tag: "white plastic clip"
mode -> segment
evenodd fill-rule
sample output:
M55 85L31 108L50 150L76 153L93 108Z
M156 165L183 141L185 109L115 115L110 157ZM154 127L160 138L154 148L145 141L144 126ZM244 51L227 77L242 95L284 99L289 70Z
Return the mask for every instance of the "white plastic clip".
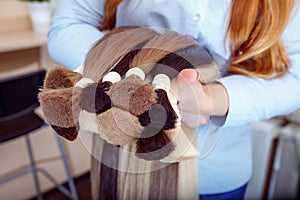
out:
M126 78L130 76L131 75L135 75L139 76L142 80L145 80L145 74L143 70L137 67L136 67L129 69L127 72L125 76Z
M102 82L109 81L107 82L115 83L121 80L121 78L120 74L114 71L112 71L108 73L103 77Z

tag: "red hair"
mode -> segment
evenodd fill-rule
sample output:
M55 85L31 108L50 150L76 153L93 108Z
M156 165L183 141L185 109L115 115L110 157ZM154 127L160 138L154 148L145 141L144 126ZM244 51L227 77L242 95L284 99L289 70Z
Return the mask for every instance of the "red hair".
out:
M290 15L296 0L232 0L229 22L226 37L229 41L231 56L231 61L228 69L228 73L233 74L241 74L253 77L270 78L274 78L282 76L288 71L289 65L289 60L282 41L281 36L289 20ZM115 15L117 7L122 0L106 0L104 17L101 26L101 30L109 29L111 30L115 25Z

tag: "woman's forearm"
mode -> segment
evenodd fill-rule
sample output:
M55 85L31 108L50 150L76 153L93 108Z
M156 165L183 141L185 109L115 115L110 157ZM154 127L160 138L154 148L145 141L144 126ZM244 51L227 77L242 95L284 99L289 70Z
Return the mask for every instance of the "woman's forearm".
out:
M227 92L225 88L222 84L218 83L212 83L203 86L203 90L207 97L206 98L205 106L206 105L208 106L206 107L203 106L202 114L218 116L222 116L226 114L228 110L229 104Z
M86 56L90 49L94 44L97 41L104 35L99 29L103 14L104 0L75 1L73 0L63 0L59 1L52 19L51 26L50 30L48 34L48 43L47 45L49 54L54 61L67 67L71 69L75 69L77 67L82 64Z

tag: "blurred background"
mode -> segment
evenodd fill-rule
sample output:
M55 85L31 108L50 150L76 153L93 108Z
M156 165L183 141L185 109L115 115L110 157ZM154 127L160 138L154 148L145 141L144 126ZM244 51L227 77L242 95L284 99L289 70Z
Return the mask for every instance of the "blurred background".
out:
M299 111L288 116L284 116L265 121L254 123L252 127L254 171L253 176L249 184L246 195L246 199L300 199L300 188L299 184L300 176L299 172L300 164L300 115ZM26 1L12 0L0 0L0 80L32 72L41 69L49 70L57 65L49 57L47 51L47 32L49 28L49 21L55 8L56 0L45 1L50 4L43 7L43 10L31 15L33 9ZM38 166L46 170L61 183L67 183L67 177L64 168L53 132L50 127L45 126L30 133L30 137L32 144L34 159ZM89 199L89 185L90 155L80 139L73 142L63 141L63 145L66 152L66 157L69 164L71 175L74 179L77 187L77 191L84 189L86 193L78 192L80 199ZM0 179L12 174L29 166L29 158L26 152L26 142L24 137L19 137L12 140L0 143ZM0 185L0 200L19 199L31 199L37 196L32 174L28 174ZM53 189L54 185L41 174L38 174L39 181L41 186L41 192L45 194ZM48 199L70 199L66 197L54 197L48 196ZM45 18L41 17L43 13L46 14Z
M29 2L16 0L0 0L0 80L25 74L42 69L48 70L57 65L49 57L47 51L47 32L49 28L49 14L46 9L50 8L50 14L52 14L55 8L56 1L49 1L50 6L43 6L43 10L39 11L35 14L35 21L32 21L29 4ZM50 127L45 126L32 132L29 136L31 140L34 155L37 166L46 170L60 183L65 183L67 178L53 130ZM0 179L26 168L29 166L29 157L26 151L26 142L24 137L19 137L12 140L0 143ZM72 176L76 178L84 176L89 178L88 173L90 170L90 156L80 140L77 140L73 142L63 141L63 143ZM36 191L33 179L31 174L27 174L8 182L0 185L0 200L19 199L30 199L36 197ZM50 191L55 186L42 174L38 172L38 176L42 192ZM38 30L33 23L37 23ZM44 20L42 14L46 14ZM19 91L10 91L14 93Z

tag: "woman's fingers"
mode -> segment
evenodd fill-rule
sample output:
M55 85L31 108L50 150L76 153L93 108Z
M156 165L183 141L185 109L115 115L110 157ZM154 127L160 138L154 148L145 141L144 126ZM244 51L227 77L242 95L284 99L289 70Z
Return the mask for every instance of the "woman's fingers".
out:
M181 122L187 125L188 127L195 128L197 127L205 124L208 123L209 119L209 117L205 115L198 114L186 112L182 111L181 114Z
M197 81L198 75L196 71L192 69L187 69L189 70L184 70L179 74L177 78L178 86L178 94L179 108L183 111L184 111L197 114L201 114L201 107L204 102L203 101L203 96L204 94L202 85Z
M202 115L201 112L203 110L201 107L205 106L205 94L202 86L198 80L198 73L193 69L186 69L181 71L177 78L178 88L178 100L179 104L178 104L180 111L181 109L181 114L182 122L188 126L194 128L206 124L209 120L208 115Z

